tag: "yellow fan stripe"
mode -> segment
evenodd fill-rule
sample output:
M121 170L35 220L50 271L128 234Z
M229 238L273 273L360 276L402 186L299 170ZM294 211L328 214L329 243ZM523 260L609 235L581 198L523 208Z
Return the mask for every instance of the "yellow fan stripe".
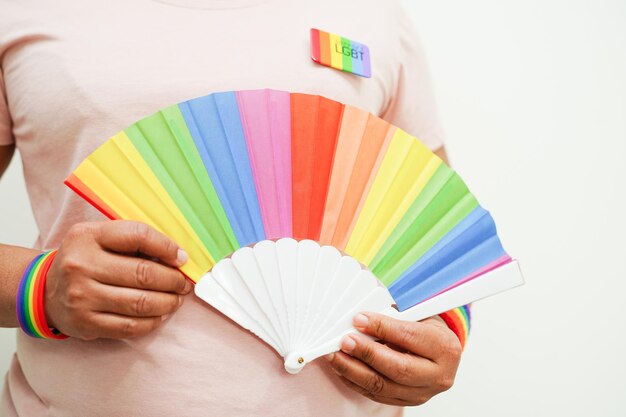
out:
M420 194L442 161L419 141L400 129L397 129L392 139L387 152L357 221L345 251L367 267L403 217L416 197Z
M132 143L125 132L120 132L104 144L78 167L74 173L88 188L98 190L98 196L123 218L144 222L177 242L189 254L189 261L179 269L196 283L216 263L185 218Z

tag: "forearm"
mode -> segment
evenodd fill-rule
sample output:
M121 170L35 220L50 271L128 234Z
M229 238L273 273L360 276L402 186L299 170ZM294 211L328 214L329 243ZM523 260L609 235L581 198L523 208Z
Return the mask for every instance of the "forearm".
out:
M18 322L16 314L16 295L19 283L23 273L29 264L40 252L36 250L19 247L0 244L0 327L18 327Z

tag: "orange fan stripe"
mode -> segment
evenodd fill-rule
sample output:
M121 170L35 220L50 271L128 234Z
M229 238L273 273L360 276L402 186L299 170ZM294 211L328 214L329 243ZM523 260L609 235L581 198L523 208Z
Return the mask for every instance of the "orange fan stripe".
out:
M366 111L345 105L335 153L341 157L335 158L331 175L320 237L320 243L327 245L332 245L333 237L336 233L339 218L346 205L351 189L353 177L358 174L355 169L367 123L368 115Z
M370 114L368 120L350 181L350 185L346 192L342 209L331 244L342 250L346 247L350 236L381 163L389 143L395 131L395 127L383 120Z
M354 216L346 216L345 222L349 222L347 230L340 243L342 248L346 247L357 220L360 214L366 199L386 153L389 145L396 132L396 127L377 117L370 115L366 136L370 140L375 140L375 138L379 138L383 131L386 131L382 143L375 143L373 147L377 147L378 151L375 155L375 160L362 192L354 197L358 203ZM367 156L364 161L360 161L357 163L367 163ZM374 153L373 148L370 152Z
M88 202L111 220L118 220L122 218L109 206L94 193L77 177L73 173L63 182L71 189Z

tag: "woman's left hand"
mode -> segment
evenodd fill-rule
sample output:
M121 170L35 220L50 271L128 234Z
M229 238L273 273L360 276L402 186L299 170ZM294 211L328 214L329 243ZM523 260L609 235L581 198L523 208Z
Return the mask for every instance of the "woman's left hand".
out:
M457 337L438 316L418 322L410 322L398 320L377 313L366 313L355 316L353 324L359 331L377 338L378 342L356 333L345 337L342 342L341 351L327 356L333 370L338 374L345 385L357 392L375 401L386 404L402 406L421 405L437 394L447 390L452 386L461 357L462 347Z

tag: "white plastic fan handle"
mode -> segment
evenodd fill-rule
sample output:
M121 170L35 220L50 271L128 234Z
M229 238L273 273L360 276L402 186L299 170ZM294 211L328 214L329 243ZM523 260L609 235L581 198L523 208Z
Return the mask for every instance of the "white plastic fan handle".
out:
M399 319L409 321L418 321L479 300L515 287L522 285L524 281L518 262L514 261L482 275L436 296L400 313L392 306L378 312ZM352 333L358 333L357 329L351 328L340 336L309 350L300 352L291 352L285 359L285 369L292 374L298 373L308 363L322 356L340 350L341 338Z

